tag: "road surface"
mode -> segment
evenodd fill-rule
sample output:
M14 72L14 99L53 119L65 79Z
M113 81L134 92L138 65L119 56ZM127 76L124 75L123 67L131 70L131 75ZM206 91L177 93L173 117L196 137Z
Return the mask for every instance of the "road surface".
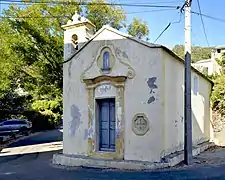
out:
M138 172L110 170L106 170L87 168L66 168L56 167L51 164L52 155L60 150L63 146L59 146L62 136L61 132L57 130L52 131L39 133L39 134L21 141L17 142L13 144L8 148L4 149L0 155L0 180L48 180L52 179L59 180L117 180L143 180L156 179L163 180L174 179L172 180L181 179L225 179L225 164L217 165L201 165L193 167L187 169L177 170L170 170L147 172Z

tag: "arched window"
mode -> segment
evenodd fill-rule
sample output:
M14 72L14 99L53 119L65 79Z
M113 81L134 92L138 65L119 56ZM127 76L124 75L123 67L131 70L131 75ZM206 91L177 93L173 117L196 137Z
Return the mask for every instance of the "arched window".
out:
M107 51L105 51L103 55L103 68L101 69L105 70L109 70L110 68L110 53Z
M78 36L75 34L73 34L72 37L73 46L77 51L78 49Z

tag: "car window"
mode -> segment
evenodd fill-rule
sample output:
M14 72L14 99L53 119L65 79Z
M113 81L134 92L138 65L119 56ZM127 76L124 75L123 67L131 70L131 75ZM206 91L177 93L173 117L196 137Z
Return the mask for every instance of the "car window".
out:
M26 121L22 120L20 120L19 119L18 124L27 124Z
M11 121L8 121L4 122L4 125L14 125L21 124L19 121L15 120Z
M13 121L7 121L2 124L4 125L13 125Z
M6 125L16 125L23 124L23 125L28 123L24 120L9 120L11 121L6 121L1 124Z
M16 120L12 121L11 121L13 125L16 125L20 123Z

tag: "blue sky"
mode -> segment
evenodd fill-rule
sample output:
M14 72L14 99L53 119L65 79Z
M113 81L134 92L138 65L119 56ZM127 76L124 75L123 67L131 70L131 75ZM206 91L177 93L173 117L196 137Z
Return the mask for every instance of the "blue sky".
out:
M179 12L175 10L169 10L171 11L153 12L137 14L128 14L128 21L131 21L134 16L142 19L147 21L149 26L150 32L149 37L151 42L155 40L162 30L167 26L169 22L179 20ZM216 21L211 19L205 18L203 17L204 22L209 43L210 46L225 45L225 22ZM171 25L169 28L161 37L157 42L158 43L165 45L172 48L175 44L184 44L184 17L183 15L180 23ZM203 14L205 14L222 19L225 19L225 13L224 9L225 5L225 0L200 0L201 10ZM202 26L200 16L192 14L192 45L201 46L206 46L207 48L207 43L204 35ZM146 3L146 2L150 3L157 2L156 5L180 5L185 1L159 0L140 0L135 3ZM128 12L137 11L148 10L151 8L141 8L127 7L124 9ZM197 0L192 0L192 11L198 12ZM134 2L136 1L130 0L118 0L121 2ZM158 2L162 2L161 4Z
M174 22L179 20L180 16L179 11L175 10L162 11L154 12L142 12L147 11L156 10L156 8L152 8L142 7L123 7L127 13L127 21L131 22L134 17L147 21L150 31L149 37L151 42L153 42L164 28L168 25L169 22ZM206 32L210 46L225 45L225 34L224 36L225 28L225 22L217 21L203 17L204 22L205 24ZM177 44L184 44L184 16L182 16L180 23L174 24L170 26L168 30L164 33L156 43L162 44L170 48ZM205 14L222 19L225 19L225 13L224 9L225 5L225 0L215 0L217 1L209 0L200 0L201 9L203 14ZM199 46L207 46L206 40L204 35L202 26L200 16L192 14L192 45ZM135 0L116 0L116 2L121 3L155 3L155 5L182 5L185 0ZM193 0L192 7L192 11L198 12L197 0ZM5 5L1 5L1 10L8 7ZM141 12L143 13L128 14L131 12ZM163 9L165 8L157 8L158 9Z

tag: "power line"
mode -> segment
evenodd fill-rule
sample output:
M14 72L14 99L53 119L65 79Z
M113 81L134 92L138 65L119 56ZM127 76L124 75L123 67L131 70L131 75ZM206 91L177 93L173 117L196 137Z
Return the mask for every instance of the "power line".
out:
M170 10L174 11L174 9L158 9L156 10L142 11L130 12L124 13L126 14L130 14L143 13L157 12L168 11L172 11Z
M8 4L9 3L23 3L21 4L28 3L32 3L30 4L34 3L47 4L49 3L54 4L64 3L63 4L77 3L79 2L65 1L48 1L50 0L46 1L33 1L29 0L25 1L15 0L3 0L1 1ZM178 0L176 1L158 1L144 2L136 3L139 4L164 4L179 3L184 1L182 0ZM133 2L129 1L131 0L127 0L130 2L128 3L121 3L124 4L135 4L136 2L137 1ZM95 4L102 4L104 3L100 3L96 2ZM81 2L79 3L83 3L85 2ZM111 3L109 4L113 4L115 3ZM91 3L90 1L89 3ZM118 4L120 4L119 2Z
M225 19L223 19L215 17L208 15L197 12L193 11L191 11L191 13L205 17L211 19L222 22L225 22Z
M177 22L170 22L159 35L154 42L155 43L163 34L171 25L172 24L181 22L179 21Z
M69 2L59 1L55 2L47 1L43 2L33 1L23 1L23 2L16 0L17 1L2 0L2 3L6 2L6 3L10 2L11 3L15 3L32 4L57 4L74 5L83 5L104 6L106 5L111 6L125 6L140 7L144 7L149 8L147 7L158 8L172 8L179 9L180 7L181 6L167 5L152 5L148 3L149 4L140 4L118 3L92 3L84 2Z
M155 43L162 35L170 26L171 24L170 22L159 35L154 42Z
M167 8L173 8L183 10L183 7L177 6L159 6L147 4L125 4L121 3L123 4L116 3L118 4L106 3L91 3L93 4L85 3L69 2L61 2L63 1L53 2L48 1L42 2L38 2L24 1L20 1L14 0L16 1L5 0L1 0L1 4L8 4L15 3L23 5L25 5L24 2L26 3L29 4L42 4L40 3L49 4L47 3L52 4L50 3L70 4L72 3L76 5L100 5L123 6L134 6L147 7L151 7L160 8L158 7ZM225 22L225 19L223 19L215 17L208 15L193 11L190 12L197 15L200 15L210 19L217 20L215 21ZM152 4L156 3L155 1L154 3L150 3Z
M138 4L149 4L147 3L154 4L170 4L177 3L175 4L179 3L182 3L184 1L182 0L177 0L175 1L154 1L148 2L150 1L145 2L141 2ZM138 1L125 0L122 1L128 1L130 2L128 3L134 3L135 1L135 3ZM123 0L121 0L119 1L121 2L123 2L121 1Z
M179 0L169 1L161 1L157 0L155 1L151 1L151 4L155 4L166 3L176 3L183 2L183 0ZM119 0L122 1L128 1L132 3L132 1L130 0ZM149 3L149 1L145 2L141 2L144 3Z
M174 22L170 22L159 35L155 40L154 43L160 38L163 34L171 25L172 24L176 24L181 22L181 18L183 11L184 8L187 2L185 0L185 3L179 8L180 10L180 15L179 20Z
M66 15L64 16L45 16L43 17L39 16L41 17L33 16L20 16L16 17L8 16L3 16L0 18L13 18L18 19L29 18L33 19L32 18L36 19L35 18L39 19L37 18L66 18L64 17L70 18L70 16L66 16ZM131 12L123 13L128 15L131 14L135 14L144 13L159 12L170 11L174 9L159 9L157 10L141 11Z
M202 24L205 38L208 46L209 48L209 44L208 39L206 33L204 22L202 16L200 5L200 4L199 0L197 0L198 7L199 11Z
M180 17L178 21L170 22L158 36L155 40L154 43L160 38L163 34L172 24L176 24L181 22L182 11L181 13L180 11Z
M68 18L71 16L53 16L49 17L51 16L41 17L36 17L24 16L14 17L6 16L4 17L4 16L0 18L7 18L20 19L28 18L29 20L29 18L32 19L36 19L49 18L49 19L54 18L63 18L68 17Z

